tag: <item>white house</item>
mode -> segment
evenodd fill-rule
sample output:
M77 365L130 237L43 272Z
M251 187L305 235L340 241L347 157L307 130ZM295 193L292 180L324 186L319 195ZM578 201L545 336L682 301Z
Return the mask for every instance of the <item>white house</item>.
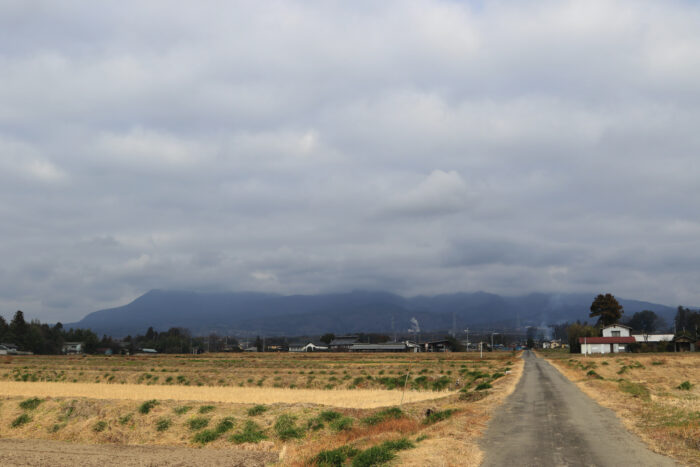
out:
M602 333L603 337L580 337L579 342L581 345L581 354L600 354L626 352L628 349L628 345L636 342L636 339L630 335L630 328L621 324L616 324L603 328Z
M84 353L84 342L64 342L62 349L63 354L80 354Z

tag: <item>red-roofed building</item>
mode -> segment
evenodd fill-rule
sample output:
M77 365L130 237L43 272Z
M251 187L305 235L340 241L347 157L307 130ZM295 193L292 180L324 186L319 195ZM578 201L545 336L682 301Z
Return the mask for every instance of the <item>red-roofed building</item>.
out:
M578 339L581 346L581 354L600 354L626 352L629 344L634 344L637 340L632 336L630 336L630 327L617 324L603 328L603 337L582 337Z

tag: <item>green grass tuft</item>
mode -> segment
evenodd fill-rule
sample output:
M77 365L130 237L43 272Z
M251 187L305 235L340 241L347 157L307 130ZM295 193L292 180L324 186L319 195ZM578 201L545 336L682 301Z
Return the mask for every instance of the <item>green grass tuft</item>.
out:
M27 399L19 403L19 407L24 410L33 410L37 408L43 401L44 400L34 397L36 398L33 398Z
M139 408L139 413L144 414L148 414L152 408L153 408L160 403L156 400L155 399L143 402Z
M215 407L212 405L203 405L205 406L201 406L198 411L201 414L205 414L214 411Z
M156 423L156 428L158 432L162 432L168 430L172 424L172 423L171 419L164 417L159 419L158 419Z
M255 405L254 407L250 408L247 412L248 416L255 416L260 415L268 410L268 407L264 405Z
M198 430L208 426L209 422L209 419L205 417L192 417L194 418L190 418L187 422L187 426L188 426L190 430Z
M445 420L451 417L456 411L455 409L445 409L447 410L433 412L424 419L423 422L425 424L430 424Z
M227 417L221 420L220 420L215 429L218 433L222 434L229 431L234 427L235 423L235 419L232 417Z
M337 432L351 430L353 423L353 419L349 417L342 417L336 419L329 423L329 425L332 430Z
M215 430L208 429L210 430L203 430L197 433L193 437L193 441L202 444L206 444L214 441L220 437L220 433Z
M689 390L694 386L688 381L683 381L678 387L677 385L677 389L682 390Z
M27 414L25 413L20 415L11 422L11 426L12 428L16 428L26 424L27 423L31 421L31 417Z
M372 447L361 452L355 456L352 462L352 467L369 467L382 465L394 459L397 456L389 449L381 445Z
M291 439L296 439L304 437L304 430L295 424L296 419L294 416L287 414L282 414L277 419L274 425L274 429L280 439L284 441Z
M97 421L93 426L93 431L97 433L104 431L107 427L107 423L104 421Z
M242 431L233 435L228 440L237 444L248 443L257 443L263 440L267 439L267 437L257 424L255 422L248 420L245 425Z

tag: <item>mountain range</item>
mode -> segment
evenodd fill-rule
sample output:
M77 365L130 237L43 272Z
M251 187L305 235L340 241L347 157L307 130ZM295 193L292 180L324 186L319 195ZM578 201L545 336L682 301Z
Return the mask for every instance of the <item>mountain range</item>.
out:
M329 332L340 334L363 332L396 332L405 334L411 326L410 319L417 318L422 331L450 330L455 325L457 330L468 328L474 331L500 329L506 330L576 321L592 321L588 316L590 306L596 294L566 294L534 293L513 298L484 292L405 297L383 291L356 291L345 293L306 295L281 295L246 292L216 293L203 293L184 291L152 290L126 305L90 313L78 322L64 324L66 328L88 328L100 335L105 334L117 337L142 334L150 327L160 332L173 327L187 328L195 335L204 335L214 332L220 335L250 336L255 335L317 335ZM652 310L671 324L677 307L627 299L617 298L625 311L623 318L643 310Z

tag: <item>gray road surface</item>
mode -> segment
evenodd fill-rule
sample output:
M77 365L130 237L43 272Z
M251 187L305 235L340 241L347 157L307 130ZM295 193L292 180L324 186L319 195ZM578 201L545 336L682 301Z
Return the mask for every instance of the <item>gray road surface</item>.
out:
M486 456L482 466L611 466L660 467L677 465L674 461L651 451L637 438L625 429L612 411L602 407L588 397L549 363L526 350L523 356L525 365L521 381L491 421L481 444Z
M251 451L214 449L198 449L179 447L153 446L136 446L92 445L43 440L24 440L0 439L0 466L9 467L30 466L73 467L140 466L179 466L256 467L260 467L278 460L278 454Z

